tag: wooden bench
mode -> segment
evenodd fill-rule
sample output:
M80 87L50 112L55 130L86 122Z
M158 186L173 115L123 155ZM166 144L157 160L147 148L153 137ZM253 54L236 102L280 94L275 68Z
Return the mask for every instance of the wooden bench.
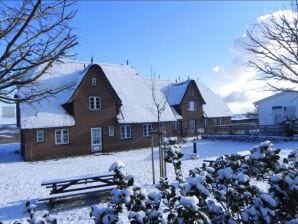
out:
M42 198L38 201L50 201L50 204L54 200L59 199L73 197L81 195L85 195L93 193L98 193L108 191L116 187L115 179L114 174L110 173L103 173L99 174L91 174L64 178L48 180L42 182L40 186L44 186L47 188L51 189L49 197Z

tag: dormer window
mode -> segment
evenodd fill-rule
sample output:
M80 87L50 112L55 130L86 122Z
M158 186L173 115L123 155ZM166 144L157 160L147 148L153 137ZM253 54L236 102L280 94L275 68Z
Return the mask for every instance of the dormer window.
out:
M97 82L96 78L92 78L92 86L96 86L96 80Z
M98 96L93 96L89 97L89 110L94 111L100 111L101 109L101 98Z

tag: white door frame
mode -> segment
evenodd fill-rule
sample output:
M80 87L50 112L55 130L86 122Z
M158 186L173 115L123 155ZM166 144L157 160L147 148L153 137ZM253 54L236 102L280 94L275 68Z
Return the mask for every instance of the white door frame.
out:
M102 131L101 127L94 127L96 128L91 128L90 132L91 134L91 151L94 152L101 152L102 150ZM99 130L99 143L94 144L94 134L93 136L94 131L97 131L95 130Z

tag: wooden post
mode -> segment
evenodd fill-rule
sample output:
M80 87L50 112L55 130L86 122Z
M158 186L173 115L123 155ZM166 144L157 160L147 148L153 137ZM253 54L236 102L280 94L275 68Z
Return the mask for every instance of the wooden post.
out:
M163 167L162 160L162 151L161 146L162 136L160 132L160 130L158 134L159 138L159 158L160 172L160 177L163 177L163 172L162 165Z
M162 165L163 171L163 177L166 177L166 170L165 155L165 142L163 142L162 155L162 163L163 167Z
M153 180L153 184L155 184L155 176L154 161L154 137L152 133L151 136L151 146L152 160L152 170Z

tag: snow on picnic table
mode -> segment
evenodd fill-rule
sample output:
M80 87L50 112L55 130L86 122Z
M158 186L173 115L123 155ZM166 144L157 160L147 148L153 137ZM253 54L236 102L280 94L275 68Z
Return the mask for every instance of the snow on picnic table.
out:
M120 152L102 155L92 155L53 160L34 162L23 162L19 154L15 153L19 148L19 144L4 144L0 146L0 221L4 221L4 223L10 223L14 220L19 219L23 219L28 215L24 213L26 201L48 196L48 190L40 185L42 181L59 178L65 178L74 176L91 174L99 172L107 172L111 164L115 161L122 161L126 166L126 171L134 176L136 185L140 185L144 186L148 189L152 188L151 148ZM198 145L199 160L191 160L192 147L193 143L189 142L185 143L182 150L184 154L182 167L184 176L187 176L189 170L201 164L204 159L216 158L218 156L230 153L245 151L245 149L247 154L249 149L257 143L245 143L226 141L221 141L199 140ZM89 216L90 208L90 203L85 205L68 208L53 209L49 212L57 217L59 224L67 223L86 224L93 223ZM275 147L285 149L292 149L297 148L298 142L280 142L275 144ZM174 172L171 165L167 163L167 172L170 180L174 180ZM158 152L156 148L154 152L155 160L155 169L157 178L159 173L158 166ZM40 204L39 207L49 209L44 204Z

